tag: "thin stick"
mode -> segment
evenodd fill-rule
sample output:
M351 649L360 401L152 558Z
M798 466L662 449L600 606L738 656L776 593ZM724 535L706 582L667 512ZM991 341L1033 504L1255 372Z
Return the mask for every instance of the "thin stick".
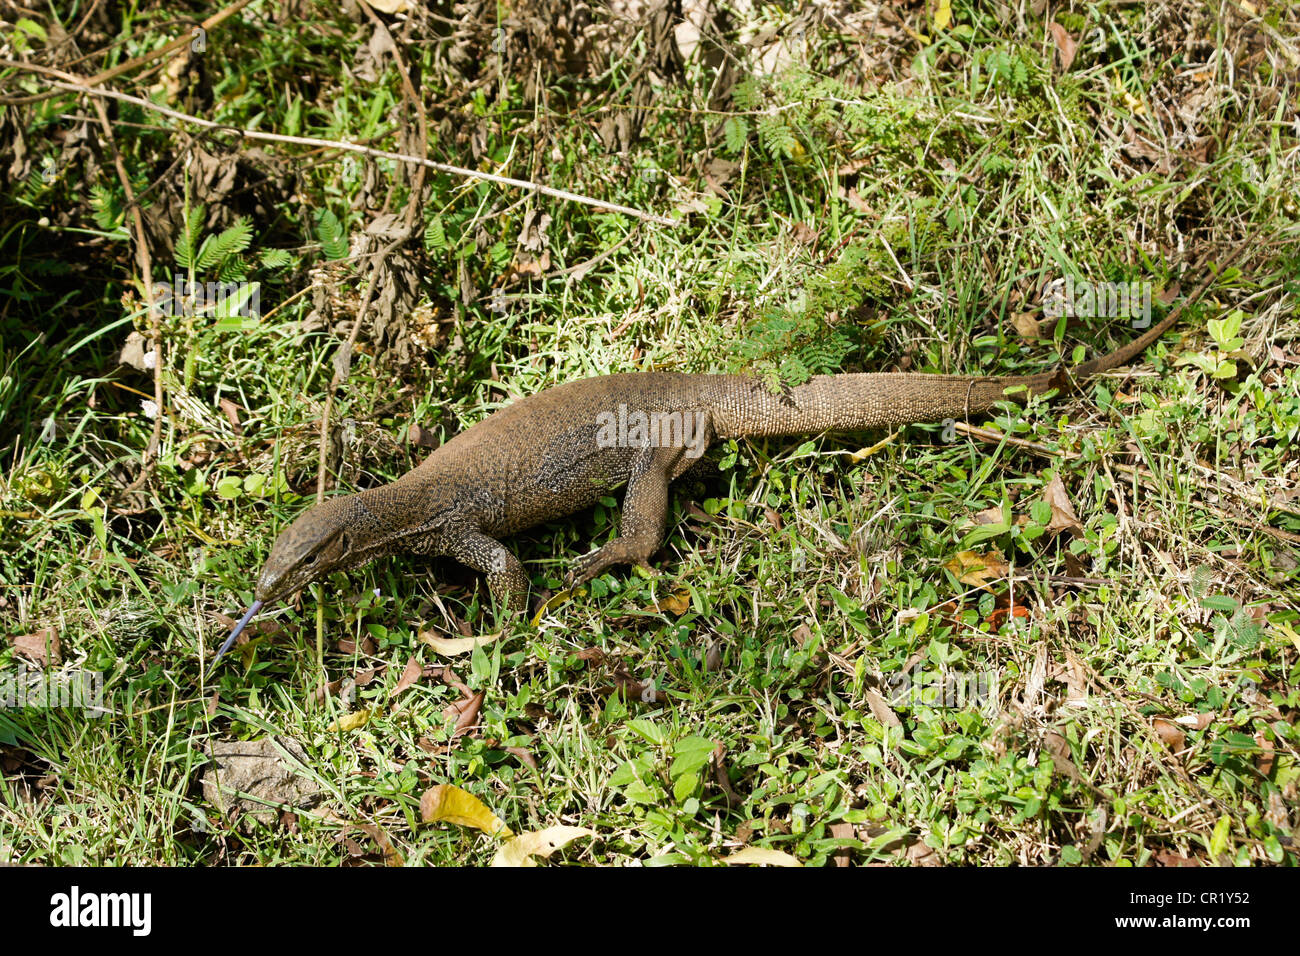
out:
M529 181L456 166L406 154L376 149L347 142L263 132L225 125L171 109L141 98L110 89L91 87L73 78L73 82L57 79L47 80L51 86L81 95L103 97L133 104L143 109L203 128L229 131L245 139L331 149L401 162L418 164L438 172L532 191L556 198L622 214L645 221L672 226L678 225L676 220L630 207ZM20 68L47 75L69 75L30 64L0 59L0 65Z
M162 420L164 413L162 379L163 359L160 320L153 297L152 263L141 213L103 102L95 99L94 103L100 124L113 154L113 160L131 214L136 240L136 257L141 276L144 298L148 311L151 337L155 356L154 371L154 393L155 413L150 441L142 457L140 474L124 489L128 494L140 487L147 481L161 441Z

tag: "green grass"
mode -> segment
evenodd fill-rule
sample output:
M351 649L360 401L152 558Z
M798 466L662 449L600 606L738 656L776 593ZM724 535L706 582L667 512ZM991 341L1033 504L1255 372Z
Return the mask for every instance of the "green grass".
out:
M315 155L257 193L204 198L177 179L150 195L158 211L208 204L203 241L249 218L252 246L208 263L262 281L263 319L245 324L166 320L168 406L159 463L143 492L125 494L150 435L151 376L115 362L128 330L144 329L120 185L111 169L75 156L57 179L7 187L0 276L0 635L58 632L64 666L102 672L112 715L92 720L76 710L0 709L0 858L61 864L378 864L377 825L409 863L488 863L498 843L474 830L420 822L419 795L438 782L470 790L519 833L565 822L597 831L558 858L593 864L708 864L745 843L783 850L814 866L840 852L856 863L1146 865L1185 855L1203 863L1296 865L1298 760L1300 377L1297 310L1295 90L1276 42L1249 64L1205 66L1143 5L1091 3L1060 20L1082 44L1070 73L1060 72L1043 22L1017 27L957 2L952 26L927 45L816 21L783 71L711 99L715 74L695 61L656 88L639 137L621 156L600 135L645 80L645 37L613 44L600 70L527 82L529 69L468 89L437 44L398 44L423 77L436 160L499 171L659 213L683 210L675 229L436 174L422 212L430 240L407 251L444 336L406 368L384 363L393 341L364 328L346 387L334 399L331 485L342 492L397 478L428 452L406 440L414 422L444 440L515 397L588 375L631 370L750 371L776 382L831 371L1039 372L1139 335L1125 320L1044 321L1042 341L1020 338L1014 324L1053 277L1195 285L1188 261L1261 230L1245 260L1144 361L1073 396L993 418L1010 443L975 442L941 425L911 427L863 458L884 434L720 445L704 472L681 480L655 578L623 569L473 654L444 661L418 639L422 631L486 634L497 629L477 576L448 560L390 559L330 580L263 618L262 642L209 672L207 663L275 537L315 495L319 418L366 267L338 283L341 310L315 320L308 269L347 251L325 211L352 236L385 204L393 167ZM215 30L203 63L214 120L401 149L394 132L413 123L390 60L374 84L337 74L356 55L354 25L318 19ZM217 813L199 787L208 740L270 735L299 740L326 795L320 807L246 827ZM571 558L616 533L617 500L512 540L542 597L558 591ZM140 190L183 148L154 115L123 106L116 134ZM549 273L610 253L582 277L506 282L527 211L548 212ZM462 692L434 676L391 696L411 656L486 693L478 730L454 738L444 711ZM954 689L975 680L987 699L942 702L922 693L881 706L906 670ZM74 103L64 97L33 106L32 148L65 162L50 138ZM1242 22L1201 15L1205 41L1246 57ZM1190 102L1212 151L1159 139L1184 129L1161 118ZM1055 534L1044 492L1059 476L1079 529ZM151 49L167 9L152 9L116 57ZM610 691L629 678L664 692L651 704ZM960 553L974 551L987 579L961 581ZM1152 155L1123 150L1129 126L1155 143ZM719 743L732 801L708 761ZM22 659L0 639L0 678ZM336 721L366 707L369 721L343 732ZM386 208L403 210L410 183L399 180ZM1240 332L1206 323L1235 307ZM1295 47L1296 22L1267 24ZM770 7L759 26L791 27Z

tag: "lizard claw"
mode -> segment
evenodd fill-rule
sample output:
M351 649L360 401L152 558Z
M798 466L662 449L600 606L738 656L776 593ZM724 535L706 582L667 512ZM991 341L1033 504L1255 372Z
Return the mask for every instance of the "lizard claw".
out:
M586 583L598 575L613 562L608 560L603 554L604 548L597 548L575 559L566 577L565 586L570 590Z

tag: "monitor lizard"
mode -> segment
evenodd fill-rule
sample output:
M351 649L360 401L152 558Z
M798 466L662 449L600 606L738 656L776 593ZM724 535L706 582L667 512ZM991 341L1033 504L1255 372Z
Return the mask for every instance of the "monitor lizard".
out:
M219 660L259 609L332 572L347 570L397 552L449 556L486 575L492 599L508 614L522 610L530 583L522 563L499 539L584 509L626 484L620 535L577 559L567 581L572 588L618 564L645 565L662 541L669 509L668 488L703 446L726 439L808 435L831 431L855 431L969 417L986 413L1000 400L1020 401L1053 389L1064 392L1095 375L1128 363L1166 332L1220 272L1212 271L1186 299L1143 335L1115 351L1074 367L1026 376L983 377L918 373L848 373L813 377L804 384L775 392L759 378L739 375L650 372L604 375L551 387L506 406L438 447L424 462L392 483L323 501L304 513L279 535L258 578L254 601L217 653ZM625 424L659 421L659 435ZM1248 243L1242 243L1226 257L1230 262Z

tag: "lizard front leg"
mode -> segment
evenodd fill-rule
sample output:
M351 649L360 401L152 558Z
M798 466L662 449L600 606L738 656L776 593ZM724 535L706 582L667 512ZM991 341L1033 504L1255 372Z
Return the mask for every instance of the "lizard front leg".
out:
M670 482L694 464L694 458L686 455L688 447L700 450L707 446L712 435L712 425L705 413L698 413L696 441L688 446L683 442L676 445L644 448L633 461L624 502L620 535L576 560L569 576L570 587L589 581L613 565L629 563L648 568L648 560L663 540L668 512L668 490Z
M515 615L525 610L529 581L523 566L516 556L497 540L476 529L469 528L451 533L449 543L443 546L445 553L471 568L485 574L490 591L499 610L508 615Z

